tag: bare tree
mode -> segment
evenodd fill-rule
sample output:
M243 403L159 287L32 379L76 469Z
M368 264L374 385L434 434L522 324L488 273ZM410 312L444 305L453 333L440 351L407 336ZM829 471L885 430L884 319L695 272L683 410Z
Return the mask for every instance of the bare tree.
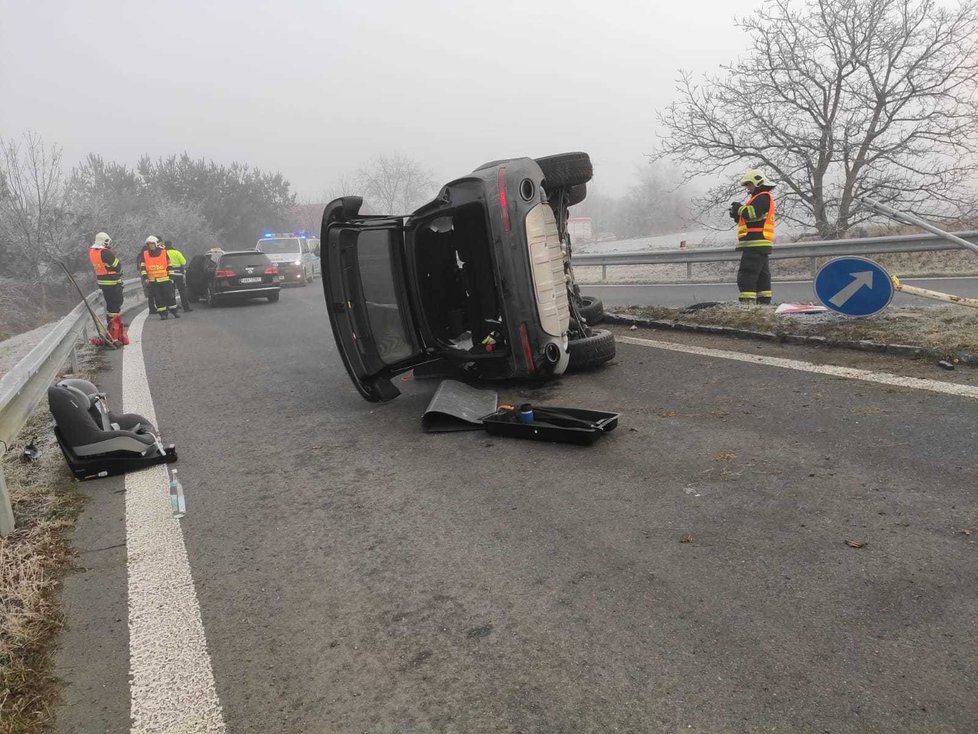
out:
M48 148L36 133L25 133L23 143L8 139L0 139L0 180L4 181L0 198L0 226L5 249L4 254L4 272L35 284L42 283L54 260L70 257L80 244L73 239L73 215L70 204L70 189L63 173L61 149L56 145Z
M395 153L378 157L371 165L357 173L353 181L361 182L363 195L378 212L389 214L407 214L427 200L434 192L436 184L431 172L425 169L414 159Z
M680 98L659 115L667 133L653 157L670 156L683 164L688 179L705 174L727 173L732 165L765 168L779 185L781 217L814 228L823 239L838 236L872 215L859 204L859 197L869 196L930 215L952 215L975 199L967 184L978 172L978 3L965 0L955 9L942 7L934 0L816 0L803 5L795 0L770 0L737 24L752 55L699 82L682 72L677 89ZM731 186L717 186L699 203L716 207L733 193Z

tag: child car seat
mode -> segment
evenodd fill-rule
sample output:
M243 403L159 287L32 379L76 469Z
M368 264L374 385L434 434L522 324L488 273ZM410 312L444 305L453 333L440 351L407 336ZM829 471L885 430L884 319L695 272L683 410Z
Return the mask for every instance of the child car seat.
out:
M157 430L146 418L136 414L114 414L107 409L105 397L94 384L82 379L66 379L48 388L49 407L56 423L55 434L67 462L76 477L86 479L118 474L155 464L176 461L176 454L174 446L165 447L160 440Z

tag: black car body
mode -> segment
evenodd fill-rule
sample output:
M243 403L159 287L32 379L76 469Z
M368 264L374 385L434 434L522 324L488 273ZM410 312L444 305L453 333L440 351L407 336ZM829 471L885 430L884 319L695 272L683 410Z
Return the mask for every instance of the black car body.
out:
M214 306L220 301L232 299L266 298L271 302L279 301L281 277L278 270L267 255L256 250L230 251L213 250L205 254L194 256L187 267L187 286L190 298L195 301L205 300L208 305Z
M327 204L322 220L323 286L333 332L345 364L360 393L369 401L387 401L400 394L390 378L421 363L441 358L480 378L553 377L568 369L575 340L596 338L574 311L568 249L557 221L566 222L567 194L591 177L590 162L585 154L564 154L555 168L548 159L521 158L493 162L445 185L435 199L408 216L363 215L361 197L344 197ZM604 331L600 355L590 357L596 365L614 355L613 337Z

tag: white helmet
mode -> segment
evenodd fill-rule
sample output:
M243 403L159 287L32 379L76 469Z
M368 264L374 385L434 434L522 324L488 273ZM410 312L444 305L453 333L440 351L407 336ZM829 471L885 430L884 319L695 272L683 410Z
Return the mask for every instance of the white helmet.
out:
M150 245L159 245L160 243L159 239L155 236L151 236L146 237L145 244Z
M95 237L95 244L98 245L109 246L111 243L111 239L107 233L103 232L99 232Z
M760 186L765 185L766 181L764 174L759 169L751 169L744 174L740 182L741 185L750 183L756 186Z

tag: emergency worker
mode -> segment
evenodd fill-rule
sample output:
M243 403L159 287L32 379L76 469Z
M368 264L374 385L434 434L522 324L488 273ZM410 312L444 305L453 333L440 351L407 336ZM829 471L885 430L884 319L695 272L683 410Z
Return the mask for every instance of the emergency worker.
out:
M193 310L190 305L190 301L187 294L185 269L187 264L187 260L180 250L174 247L171 241L165 241L164 244L168 257L170 269L170 275L180 296L180 306L184 312L189 312Z
M97 283L104 297L107 323L115 316L120 316L123 303L122 264L111 248L111 239L107 233L99 232L89 250L89 259L95 273Z
M768 184L762 172L753 168L746 172L739 183L747 190L748 198L744 203L732 202L729 215L737 222L737 246L742 252L737 278L740 302L748 304L770 304L773 296L769 263L769 256L774 242L775 230L775 203L771 192L775 186Z
M146 246L141 254L140 263L140 276L149 287L153 296L153 302L156 311L160 316L161 320L166 320L171 313L175 318L179 318L174 291L174 285L169 273L169 261L167 253L156 236L149 236L146 240Z

